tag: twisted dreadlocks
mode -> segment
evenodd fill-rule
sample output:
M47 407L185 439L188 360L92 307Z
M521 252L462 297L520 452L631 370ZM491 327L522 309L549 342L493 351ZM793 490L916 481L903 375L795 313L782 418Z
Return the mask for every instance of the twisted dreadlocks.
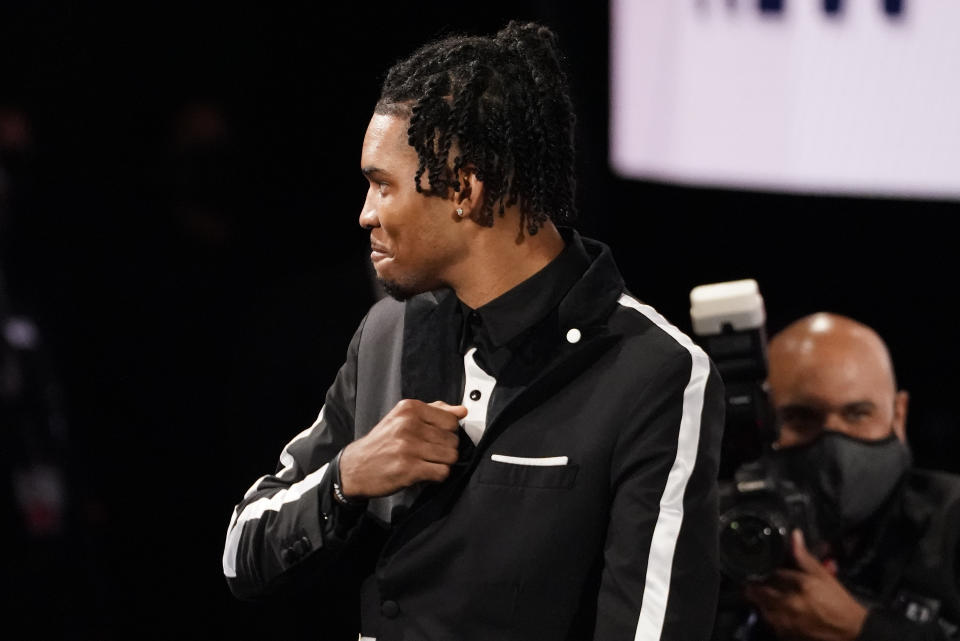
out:
M530 234L535 234L548 218L558 224L571 222L575 215L574 194L573 132L575 119L555 35L549 28L536 24L511 22L494 37L450 37L425 46L389 69L375 113L409 117L408 142L417 152L420 161L414 182L419 193L424 172L429 176L429 193L444 195L460 189L459 169L471 164L485 188L485 198L474 220L486 226L493 226L495 206L502 216L506 207L519 203L523 223ZM451 162L451 148L458 152Z

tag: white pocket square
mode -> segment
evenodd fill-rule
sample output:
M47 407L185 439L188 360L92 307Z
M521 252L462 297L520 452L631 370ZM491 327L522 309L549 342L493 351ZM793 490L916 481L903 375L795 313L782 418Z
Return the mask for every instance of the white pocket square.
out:
M496 462L518 465L539 466L563 466L568 464L568 456L540 457L519 457L494 454L490 458Z

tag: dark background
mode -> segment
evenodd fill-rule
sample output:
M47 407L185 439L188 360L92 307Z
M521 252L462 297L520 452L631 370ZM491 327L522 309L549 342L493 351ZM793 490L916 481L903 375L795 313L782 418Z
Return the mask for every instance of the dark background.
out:
M26 124L28 144L0 149L12 188L0 244L9 297L39 324L61 389L70 432L69 469L72 513L62 564L22 586L37 638L256 638L277 635L284 606L240 604L230 596L221 573L222 543L232 508L256 477L273 470L284 443L313 421L357 323L373 299L367 271L367 235L356 225L366 186L358 170L361 140L386 69L421 43L452 32L493 33L511 18L542 20L560 34L577 109L580 230L610 244L632 291L689 332L688 293L697 284L749 277L759 280L772 332L804 314L825 310L846 314L875 327L890 345L901 384L912 392L910 440L919 464L955 471L957 348L951 302L958 262L953 233L957 203L803 196L693 188L618 179L607 168L608 18L604 3L504 2L331 5L294 1L257 9L182 3L107 9L48 1L0 3L0 113ZM319 620L298 623L302 631L323 628Z

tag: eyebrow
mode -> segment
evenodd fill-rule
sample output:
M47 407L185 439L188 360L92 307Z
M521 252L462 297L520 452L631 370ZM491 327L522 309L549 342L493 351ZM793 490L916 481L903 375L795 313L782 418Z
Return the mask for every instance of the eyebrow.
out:
M784 405L778 409L781 412L797 412L820 413L832 410L831 407L818 403L800 401ZM877 406L872 400L857 400L842 404L836 408L842 411L855 409L874 410Z
M372 166L366 166L361 168L361 171L364 176L370 178L376 175L385 175L388 173L386 171L378 167Z
M864 410L872 410L876 409L876 405L873 401L869 400L862 400L858 401L854 401L846 404L842 408L849 410L857 409Z
M823 413L825 410L824 406L805 403L799 402L801 403L791 403L777 408L777 411L781 413L791 413L796 414L800 413L805 414L818 414Z

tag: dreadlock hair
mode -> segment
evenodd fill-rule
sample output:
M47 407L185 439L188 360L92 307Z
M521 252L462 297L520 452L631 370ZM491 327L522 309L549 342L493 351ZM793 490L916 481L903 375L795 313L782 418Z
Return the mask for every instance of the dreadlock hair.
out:
M532 236L548 218L557 224L570 223L575 217L573 143L575 118L555 34L549 28L533 23L511 22L494 37L453 36L424 46L408 58L395 64L388 72L375 113L409 117L408 142L418 152L419 164L415 179L417 192L422 192L421 179L425 171L428 175L430 194L446 195L461 188L458 170L472 164L478 179L484 183L485 197L479 212L472 218L482 225L493 226L495 206L502 217L506 207L519 203L523 224ZM455 148L458 154L450 161L451 149Z

